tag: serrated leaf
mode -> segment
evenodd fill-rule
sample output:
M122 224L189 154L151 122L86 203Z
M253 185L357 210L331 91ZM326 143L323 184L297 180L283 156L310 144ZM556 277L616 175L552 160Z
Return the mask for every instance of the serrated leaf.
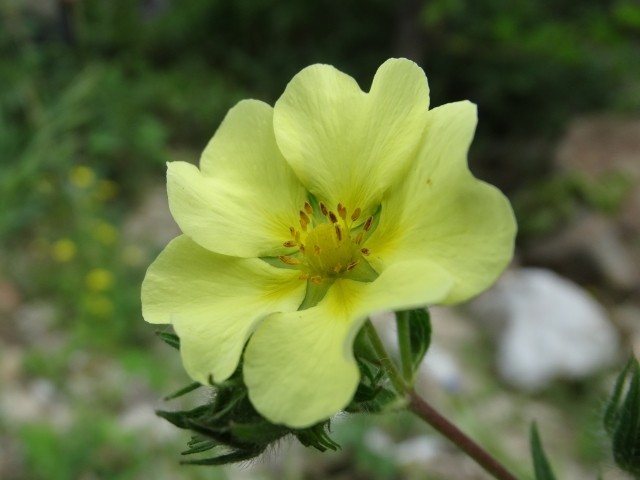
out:
M414 309L409 312L409 319L410 339L412 363L414 373L421 363L429 348L431 340L431 332L432 334L430 315L426 309Z
M629 386L627 392L617 414L617 423L613 432L612 439L612 444L614 460L619 467L637 477L640 476L640 368L637 361L633 358L632 365L625 369L624 376L630 375Z
M533 422L530 431L530 440L531 452L533 460L534 470L536 480L555 480L556 478L553 472L545 454L544 451L535 422Z
M612 436L619 419L619 407L620 401L626 381L626 378L633 364L634 359L632 357L625 365L616 380L612 394L606 405L603 420L605 430L609 436Z

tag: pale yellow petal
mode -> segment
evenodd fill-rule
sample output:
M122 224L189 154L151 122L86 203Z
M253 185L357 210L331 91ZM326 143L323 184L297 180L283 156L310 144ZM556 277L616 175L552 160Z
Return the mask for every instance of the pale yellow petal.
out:
M427 259L449 272L457 280L444 303L457 303L468 299L490 286L512 258L516 228L514 216L508 200L495 188L473 177L467 166L467 152L473 136L477 120L475 105L468 102L457 102L431 110L421 150L408 176L391 189L383 202L379 225L366 245L372 252L370 260L376 269L401 261Z
M247 339L257 324L266 316L274 312L296 310L304 295L306 285L297 278L298 272L273 267L258 259L244 259L218 255L205 250L185 236L180 236L171 242L148 269L142 287L142 307L144 320L156 324L171 323L181 340L181 353L185 370L196 381L207 383L211 376L215 382L223 381L231 375L235 369Z
M290 237L289 226L297 226L299 209L303 207L307 194L276 146L272 125L272 107L253 99L241 102L231 109L204 152L201 161L201 170L192 165L182 162L169 162L167 180L170 209L181 230L204 248L221 254L245 257L271 256L283 254L287 250L281 245Z
M367 214L376 208L384 192L392 182L405 172L414 154L423 133L429 102L428 84L423 71L414 63L405 59L391 59L383 64L376 73L369 93L364 93L352 78L330 66L316 65L306 68L293 78L274 108L274 125L277 142L285 157L305 186L333 209L340 202L352 211L359 207Z
M384 271L372 284L338 279L319 304L306 310L272 315L263 322L251 338L245 352L243 370L251 401L259 412L273 423L284 424L296 428L304 428L327 418L344 408L351 400L359 381L359 372L352 353L353 339L369 314L385 310L413 308L435 302L445 297L452 283L450 276L438 267L427 262L413 262L395 265Z

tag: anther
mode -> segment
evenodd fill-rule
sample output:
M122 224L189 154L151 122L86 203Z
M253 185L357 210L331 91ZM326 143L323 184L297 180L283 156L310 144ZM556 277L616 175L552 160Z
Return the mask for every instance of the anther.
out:
M351 216L351 220L354 221L358 219L361 213L361 209L360 208L356 208L352 214Z
M340 203L339 202L337 206L338 214L344 221L346 218L346 208Z
M370 255L371 252L370 251L368 248L361 248L360 251L364 256L366 256Z
M321 251L320 247L318 245L314 245L314 252L316 255L320 255Z
M354 242L356 245L360 245L363 239L364 234L363 233L362 231L358 233L354 241Z
M295 236L296 235L296 231L294 227L292 226L290 226L289 229L291 236Z
M349 271L353 270L358 264L359 262L360 261L356 259L356 260L351 261L347 267L346 270Z
M286 256L280 256L279 259L284 263L290 265L299 265L300 263L300 261L294 258Z
M310 222L310 218L307 215L302 209L299 213L300 215L301 224L303 222L307 224Z
M290 240L283 243L284 248L285 247L293 247L297 245L297 242L294 240Z
M322 281L322 277L318 275L310 277L310 279L314 284L319 285L320 285Z
M304 254L305 252L305 246L304 244L300 244L299 248L302 253Z
M310 215L313 213L313 209L311 205L307 202L305 202L304 207L305 212L309 215Z
M336 273L340 273L342 269L342 266L339 262L334 268L334 272Z
M363 227L364 231L368 231L371 227L373 221L373 217L371 216L367 218L367 219L365 222Z
M309 275L307 273L303 273L299 275L298 279L301 280L305 280L309 279Z
M335 226L335 230L338 241L341 241L342 239L342 233L340 228L339 225L336 224Z
M328 211L324 203L320 202L320 206L321 212L325 217L328 215Z
M336 222L337 224L337 218L335 214L333 212L329 211L328 213L330 221L335 224Z

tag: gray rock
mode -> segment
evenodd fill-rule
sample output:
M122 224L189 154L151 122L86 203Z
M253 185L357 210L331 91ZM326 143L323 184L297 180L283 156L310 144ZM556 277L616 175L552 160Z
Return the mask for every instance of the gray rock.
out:
M492 330L497 332L497 368L502 378L511 385L526 391L535 391L543 389L553 380L559 378L581 379L616 362L619 345L617 332L609 320L603 307L577 285L548 270L531 268L507 271L493 288L473 301L469 306L471 313L485 323L493 326Z
M614 221L602 215L592 213L584 215L552 237L539 241L527 251L526 257L530 262L552 268L566 275L591 283L599 284L603 283L608 287L623 291L632 291L640 286L640 266L630 246L626 244L618 231Z

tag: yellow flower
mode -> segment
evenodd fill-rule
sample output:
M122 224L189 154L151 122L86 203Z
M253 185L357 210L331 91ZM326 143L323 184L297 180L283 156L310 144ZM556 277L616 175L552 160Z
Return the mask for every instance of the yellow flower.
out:
M67 238L63 238L56 241L52 246L52 255L55 260L62 263L67 262L71 260L75 257L77 251L76 244L71 240Z
M367 317L376 311L413 308L436 303L449 304L464 301L488 287L511 260L516 227L510 204L497 189L474 178L467 168L467 152L477 121L475 105L464 101L429 110L429 89L423 70L409 60L391 59L378 68L369 93L361 91L354 79L327 65L312 65L295 76L273 108L256 100L241 101L228 114L201 157L200 168L181 161L168 164L168 191L170 210L184 234L172 241L149 268L142 287L143 316L149 323L171 323L180 338L183 364L191 377L200 382L222 382L233 374L244 349L243 375L253 406L271 422L304 428L330 416L348 405L360 380L351 343Z
M105 269L99 268L95 268L88 273L85 279L85 282L88 289L92 291L97 292L108 290L112 286L114 281L113 276L111 272Z
M95 173L91 168L84 166L77 166L72 169L70 176L70 181L78 188L82 189L86 189L94 183L96 177Z
M114 243L117 239L118 233L115 227L109 223L104 221L98 221L93 224L92 230L92 234L96 240L100 242L105 245L110 245Z

